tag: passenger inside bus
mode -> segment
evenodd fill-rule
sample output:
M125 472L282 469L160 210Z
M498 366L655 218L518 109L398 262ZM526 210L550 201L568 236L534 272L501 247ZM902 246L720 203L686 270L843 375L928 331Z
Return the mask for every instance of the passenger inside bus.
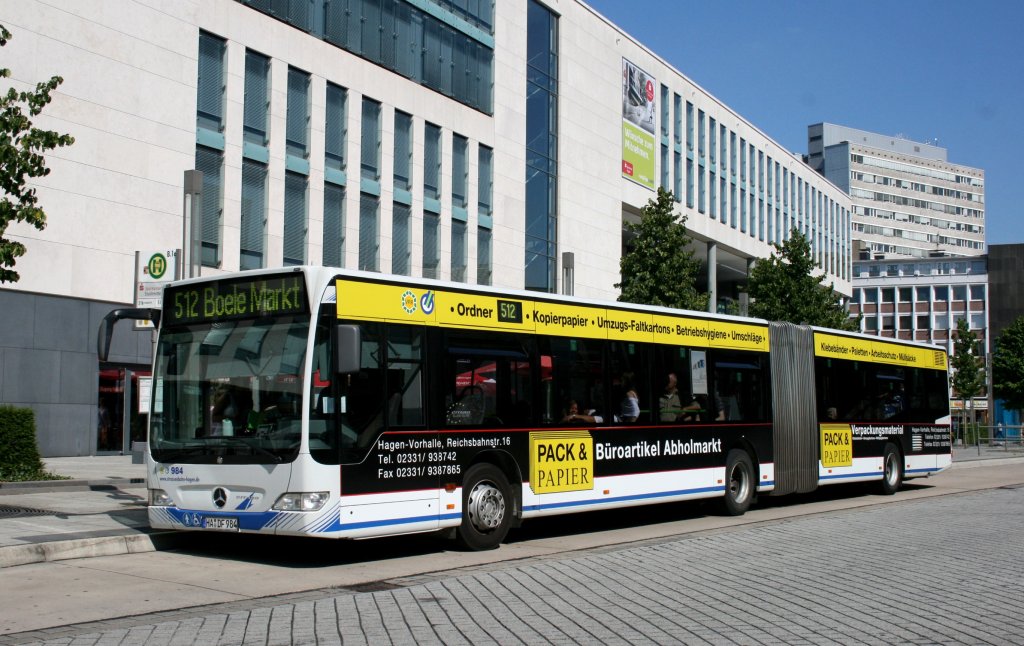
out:
M242 389L235 388L228 383L220 383L215 387L211 412L210 435L219 435L230 436L244 431L248 414L252 407L251 397Z
M635 422L640 415L639 399L633 383L634 379L632 372L628 372L622 375L621 386L624 392L620 404L620 408L619 421L626 422Z
M678 420L682 411L682 407L677 385L677 377L675 373L669 373L667 377L667 383L663 393L659 399L659 413L660 421L665 422L674 422Z
M575 400L569 400L567 407L567 411L562 421L566 423L591 424L603 423L603 417L597 413L596 409L581 409Z

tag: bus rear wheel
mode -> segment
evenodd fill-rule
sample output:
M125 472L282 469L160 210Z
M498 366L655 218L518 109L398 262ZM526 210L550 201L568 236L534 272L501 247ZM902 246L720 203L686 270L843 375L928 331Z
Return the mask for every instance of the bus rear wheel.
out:
M903 477L903 471L901 455L893 443L887 443L883 455L883 476L880 490L883 495L893 495L901 488Z
M494 549L504 540L510 527L512 510L512 500L507 479L502 471L492 464L476 464L467 471L463 485L463 507L462 522L456 533L457 542L464 548L476 551Z
M725 474L725 491L724 506L726 511L729 515L738 516L743 515L749 508L753 500L755 487L754 472L753 465L749 456L745 451L735 449L728 452Z

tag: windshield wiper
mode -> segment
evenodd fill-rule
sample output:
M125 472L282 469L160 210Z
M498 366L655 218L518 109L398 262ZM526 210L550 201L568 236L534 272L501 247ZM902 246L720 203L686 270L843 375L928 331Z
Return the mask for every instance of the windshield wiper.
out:
M283 460L279 455L241 437L229 436L223 436L215 438L223 443L219 445L223 449L230 445L234 445L241 444L247 447L251 450L253 455L261 455L272 458L275 462L279 463ZM212 444L212 446L219 446L216 444Z
M208 453L208 446L204 443L200 444L192 444L184 446L178 446L170 447L157 444L154 448L154 453L160 455L160 462L172 462L188 458L205 455Z

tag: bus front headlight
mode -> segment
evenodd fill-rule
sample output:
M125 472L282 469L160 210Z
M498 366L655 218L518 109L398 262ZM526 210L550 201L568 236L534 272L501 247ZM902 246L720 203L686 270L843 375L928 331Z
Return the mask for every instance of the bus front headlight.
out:
M173 506L174 503L171 497L162 489L149 489L149 506Z
M274 504L272 509L278 511L295 511L312 512L319 511L327 501L329 496L329 492L289 492L280 496Z

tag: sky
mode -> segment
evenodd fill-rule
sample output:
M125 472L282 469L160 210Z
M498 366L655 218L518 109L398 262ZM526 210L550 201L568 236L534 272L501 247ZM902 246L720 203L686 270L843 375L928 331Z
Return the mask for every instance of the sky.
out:
M986 244L1024 243L1024 0L859 0L852 2L837 0L582 0L789 151L800 155L807 152L807 125L825 122L946 147L948 162L985 170Z

